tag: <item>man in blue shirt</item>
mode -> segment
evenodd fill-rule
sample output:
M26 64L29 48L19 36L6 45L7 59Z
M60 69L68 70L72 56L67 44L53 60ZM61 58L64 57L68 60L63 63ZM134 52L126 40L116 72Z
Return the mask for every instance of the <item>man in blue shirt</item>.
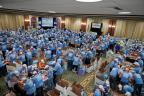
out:
M128 92L131 92L129 93L134 94L133 91L134 93L134 89L131 85L127 84L128 85L124 85L123 88L123 92L124 94Z
M6 64L5 66L2 56L2 54L0 54L0 77L3 76L5 76L7 72L6 68Z
M31 79L27 79L25 83L24 89L26 92L26 96L34 96L36 90L36 86L35 85Z
M62 66L57 62L54 68L54 83L56 86L56 83L60 80L62 76L63 70Z
M62 55L62 51L61 48L58 48L56 52L57 58L58 58Z
M14 51L10 53L9 58L10 62L13 64L16 60L16 53Z
M22 64L26 64L26 60L25 55L21 50L19 57L19 62L20 60Z
M47 60L50 60L52 57L52 53L50 49L48 48L49 49L45 50L45 56Z
M36 89L36 96L43 96L43 83L44 83L42 79L42 77L40 73L38 75L35 71L35 75L34 73L35 76L32 78L34 85L35 83Z
M140 74L142 72L142 68L141 68L139 63L137 62L133 63L135 64L134 70L135 72Z
M78 69L79 65L80 67L80 59L77 54L75 57L74 55L73 67L73 71L74 69L77 73Z
M88 49L87 48L88 52L87 50L86 61L84 62L88 65L92 64L91 63L91 60L93 56L92 52Z
M144 63L144 48L140 53L141 58L143 61Z
M138 95L136 96L140 96L142 88L143 82L143 80L140 74L139 73L135 73L134 76L134 92Z
M142 59L140 58L142 57L138 57L137 60L137 61L140 65L140 66L142 69L143 71L144 67L144 63Z
M83 64L85 64L86 56L86 51L85 53L84 49L81 50L81 55Z
M72 70L73 66L73 61L74 55L72 51L71 50L68 54L68 58L67 56L68 62L68 66L67 64L68 70Z
M130 73L129 75L128 69L127 67L123 73L122 72L121 80L121 84L124 85L129 83Z
M117 67L113 67L110 73L110 77L109 82L110 80L110 86L112 89L116 89L117 81L118 72L118 68Z
M94 94L93 96L102 96L100 89L95 89Z
M2 45L2 51L4 60L6 57L6 55L7 45L5 41Z
M26 53L26 58L28 67L30 65L32 65L32 53L29 48Z
M52 90L54 87L54 83L53 78L54 80L53 75L53 69L50 67L49 66L48 73L48 90Z

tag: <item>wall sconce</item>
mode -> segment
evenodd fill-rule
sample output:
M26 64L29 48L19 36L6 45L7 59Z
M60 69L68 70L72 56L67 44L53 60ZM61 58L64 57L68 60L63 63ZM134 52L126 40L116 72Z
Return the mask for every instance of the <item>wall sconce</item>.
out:
M81 25L88 25L85 23L81 23Z
M30 20L28 19L23 20L26 22L30 22Z
M61 23L65 23L65 21L61 21Z
M112 25L109 25L109 27L112 27Z
M115 28L117 26L113 25L112 24L112 28Z
M117 26L113 25L109 25L109 28L115 28Z

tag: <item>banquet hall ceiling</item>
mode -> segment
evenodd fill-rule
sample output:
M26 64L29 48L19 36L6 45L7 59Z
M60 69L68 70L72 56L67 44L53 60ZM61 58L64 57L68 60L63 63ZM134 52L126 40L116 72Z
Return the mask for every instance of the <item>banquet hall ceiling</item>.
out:
M46 13L47 13L48 15L49 11L53 11L57 12L52 14L57 14L61 15L62 14L66 14L87 15L120 15L117 13L122 11L127 12L131 12L131 14L127 14L132 16L135 15L144 16L144 0L104 0L99 2L87 3L81 2L77 2L74 0L0 0L0 5L4 7L0 8L2 11L2 9L6 11L7 13L7 10L6 9L21 10L32 12L38 12L43 14Z

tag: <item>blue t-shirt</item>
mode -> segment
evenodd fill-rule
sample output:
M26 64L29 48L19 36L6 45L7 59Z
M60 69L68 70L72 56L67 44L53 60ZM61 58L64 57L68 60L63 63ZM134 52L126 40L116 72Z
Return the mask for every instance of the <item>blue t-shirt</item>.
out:
M118 68L113 68L110 73L111 76L115 78L117 76L118 72Z
M24 89L25 90L27 95L31 95L32 94L36 91L36 87L31 79L28 79L25 84Z
M23 62L26 61L25 55L23 54L19 56L19 60Z
M74 54L70 52L69 54L68 52L68 60L73 60Z
M57 75L61 75L63 73L63 69L59 63L56 63L55 67L54 68L56 76Z
M80 59L79 58L75 56L74 58L73 65L80 65Z
M48 70L48 79L52 79L53 77L53 71L52 70Z
M121 82L126 83L130 82L128 80L130 76L131 75L127 72L123 72L121 79Z
M98 89L96 89L94 93L94 96L101 96L101 91Z
M128 92L132 93L134 91L133 87L129 86L131 85L126 85L123 87L123 91L124 93Z
M135 84L143 84L143 80L141 76L141 75L136 73L134 76Z
M33 82L36 86L36 88L38 88L42 86L44 82L43 82L41 74L38 74L34 76L32 80L33 80Z
M4 66L2 59L1 57L0 60L0 68Z
M51 58L51 50L49 50L45 52L46 57L47 59Z
M26 51L26 55L27 59L32 59L32 54L29 50L27 53Z

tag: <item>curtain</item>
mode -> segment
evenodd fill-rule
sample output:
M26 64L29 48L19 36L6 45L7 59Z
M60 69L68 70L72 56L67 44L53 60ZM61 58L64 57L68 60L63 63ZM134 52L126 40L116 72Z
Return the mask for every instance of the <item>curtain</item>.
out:
M134 32L133 33L132 39L137 39L144 40L144 34L143 36L144 32L144 22L137 22L135 28Z
M116 27L114 36L119 37L127 37L125 35L126 33L125 32L126 26L126 22L122 20L117 20L116 23Z
M135 31L136 21L126 21L126 25L125 34L126 38L132 38L134 31Z
M81 28L81 18L67 17L65 19L65 26L66 28L71 30L74 31L79 32Z
M102 21L103 25L102 30L103 34L106 34L108 32L109 24L109 19L103 19Z
M94 19L90 18L87 18L87 23L86 28L86 32L90 32L91 27L91 23L94 22Z
M144 22L137 21L127 20L117 20L116 24L115 35L115 36L119 37L123 37L127 38L134 39L144 40Z
M21 15L5 14L0 14L0 30L10 29L15 30L19 27L22 26L24 26L24 17Z

